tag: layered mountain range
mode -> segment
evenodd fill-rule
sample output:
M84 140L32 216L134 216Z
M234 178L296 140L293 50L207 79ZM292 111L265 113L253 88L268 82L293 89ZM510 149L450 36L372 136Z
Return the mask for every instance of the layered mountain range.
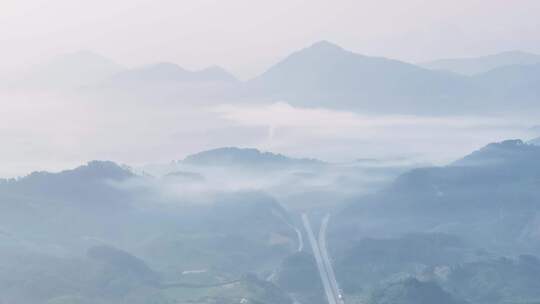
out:
M49 63L30 71L20 81L16 82L18 86L45 86L109 88L125 91L153 88L155 95L160 96L154 87L161 86L161 90L189 91L191 98L210 96L217 101L241 100L246 101L284 101L296 106L323 107L373 113L423 114L498 113L540 110L537 104L540 84L540 56L522 52L509 52L476 58L452 59L416 64L386 58L361 55L326 41L321 41L291 54L259 75L246 81L239 81L229 72L222 68L215 66L195 71L185 69L173 63L164 62L133 68L126 68L106 58L88 51L59 56ZM220 93L209 94L208 90Z

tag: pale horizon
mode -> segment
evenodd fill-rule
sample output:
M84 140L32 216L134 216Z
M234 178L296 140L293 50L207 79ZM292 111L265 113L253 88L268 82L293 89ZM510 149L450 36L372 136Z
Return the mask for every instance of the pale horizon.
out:
M291 53L321 40L327 40L353 52L370 56L381 56L413 63L448 58L473 57L515 50L540 54L540 18L534 13L540 9L538 1L518 0L509 7L506 1L443 1L427 2L418 0L406 2L388 1L383 5L378 1L343 1L338 5L328 5L328 1L274 1L270 4L238 0L216 3L212 1L114 1L94 1L90 2L58 0L54 1L9 1L0 4L0 20L3 25L0 34L3 50L0 60L0 70L11 71L42 62L57 55L82 50L91 50L126 66L139 66L160 61L172 62L188 69L198 69L213 65L222 66L241 79L252 78Z

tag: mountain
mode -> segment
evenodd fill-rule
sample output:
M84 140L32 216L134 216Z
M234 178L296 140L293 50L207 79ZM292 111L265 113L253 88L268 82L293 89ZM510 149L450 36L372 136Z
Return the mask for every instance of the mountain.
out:
M453 163L452 166L477 166L481 167L492 166L515 166L519 165L531 167L532 165L534 168L537 159L540 159L540 147L528 144L518 139L508 140L497 143L491 143L484 147L472 153ZM524 168L522 169L526 170L529 168Z
M118 227L136 222L141 223L140 219L135 218L134 201L143 199L143 193L131 187L121 187L136 177L131 171L112 162L94 161L86 165L56 173L36 172L17 179L0 180L0 215L1 229L10 233L11 239L8 244L18 246L24 252L39 254L66 255L76 251L86 244L107 238L111 239L126 238L124 233Z
M81 200L90 200L98 194L102 202L107 195L113 195L117 191L108 182L120 182L136 176L130 170L126 168L109 161L91 161L86 165L56 173L42 172L34 172L24 177L16 179L0 180L0 195L20 195L29 196L33 195L51 198L56 198L60 197Z
M18 81L18 86L43 87L73 88L90 85L93 85L118 73L124 70L124 67L101 55L90 51L77 51L79 52L70 53L55 57L47 63L35 67L26 73L24 77Z
M378 238L366 237L353 242L352 246L343 252L343 256L337 255L335 267L337 272L342 280L341 286L345 292L354 293L360 291L370 285L376 286L380 282L398 273L409 272L420 265L424 267L435 267L439 265L454 264L464 261L466 256L466 244L457 237L451 235L438 233L415 233L391 238ZM370 265L370 267L362 267L362 265Z
M516 106L531 109L537 108L537 102L540 95L540 63L536 64L524 65L510 65L492 69L490 71L473 76L472 80L479 88L487 93L485 97L492 100L508 101L499 103L498 107L504 107L510 111L515 111Z
M135 192L116 186L136 176L131 171L112 162L93 161L77 168L56 173L42 172L35 172L21 178L0 180L0 218L4 225L16 227L22 223L27 223L21 226L28 230L35 225L44 225L51 229L59 229L63 232L71 233L75 230L62 231L68 222L78 227L83 227L84 223L93 221L98 217L103 225L109 219L114 223L117 212L123 213L132 208L129 204L133 199ZM62 224L59 219L65 217L70 219ZM77 217L79 222L73 222Z
M540 195L537 190L537 182L540 178L540 147L524 143L520 140L510 140L490 144L445 167L433 167L414 169L400 176L387 188L372 196L359 199L359 202L350 204L342 213L343 220L338 221L345 226L348 221L354 231L363 231L359 226L369 225L370 219L358 226L364 217L377 218L380 225L391 222L394 224L382 226L378 229L370 228L374 235L382 235L393 236L408 232L434 232L455 234L481 247L508 252L525 248L534 252L540 252L539 240L540 222L536 216L540 211ZM366 229L361 234L369 233Z
M466 78L446 72L434 71L403 62L384 58L364 56L346 50L329 42L323 41L292 54L259 76L249 81L247 85L250 89L269 99L286 101L296 106L320 106L350 110L393 113L423 113L448 112L457 110L464 111L472 105L466 100L475 94L474 86Z
M182 189L183 177L198 177L182 171L166 179L179 177L173 197L163 188L165 179L136 176L129 169L110 162L94 161L85 165L56 173L40 172L16 179L0 180L0 294L11 303L141 303L197 302L204 303L239 303L244 296L257 303L290 303L286 294L269 282L256 279L266 277L284 258L297 250L299 240L288 211L273 198L261 192L230 192L209 193L203 188L195 196ZM252 281L245 273L254 273ZM200 302L201 291L204 295L204 301Z
M189 71L173 63L162 62L162 63L153 64L121 72L110 78L107 83L118 84L135 84L178 83L220 82L236 82L237 80L234 76L222 68L220 67L214 66L198 71Z
M540 258L530 255L520 255L514 258L503 257L495 259L489 259L464 263L450 269L449 273L440 279L447 289L455 291L460 296L466 298L473 303L533 303L540 298Z
M518 114L523 111L539 111L537 101L540 94L540 56L521 52L510 52L497 55L463 60L482 67L475 70L474 77L439 68L433 64L415 65L385 58L365 56L348 51L332 43L322 41L294 53L275 65L259 76L246 83L246 88L253 94L264 100L271 101L282 100L296 106L323 107L351 111L392 114L437 115L459 114L514 113Z
M94 246L88 249L87 256L92 259L102 262L108 268L109 272L119 275L128 276L139 281L152 284L156 284L160 277L142 260L122 250L106 245L97 245L99 246Z
M540 196L537 183L540 179L540 147L527 144L520 140L508 140L502 142L492 143L447 166L414 169L399 176L392 184L376 193L355 198L331 219L328 236L330 246L340 284L347 294L360 294L373 287L380 286L369 303L422 303L422 299L431 304L430 295L443 298L439 286L450 294L451 298L471 300L471 303L518 303L530 299L534 302L538 297L539 260L536 256L540 256ZM413 280L389 285L384 283L409 276ZM515 259L525 254L534 256Z
M519 51L510 51L506 52L478 57L465 58L447 59L438 60L422 63L419 65L434 70L445 70L464 75L473 75L487 72L493 69L511 65L527 65L540 63L540 55Z
M314 166L323 165L323 162L313 159L304 159L290 158L284 155L267 152L262 152L256 149L248 148L226 147L205 151L187 156L183 161L184 164L203 166L217 166L222 167L233 166L247 168L276 167L299 166Z
M198 71L192 72L195 73L200 77L201 81L216 81L231 82L235 82L239 80L232 74L230 72L219 66L214 65Z
M207 103L251 102L255 100L266 102L284 101L294 106L307 107L320 107L367 113L428 115L471 114L520 114L524 111L539 111L537 101L540 94L540 56L521 52L509 52L501 54L462 60L483 63L477 65L490 66L476 72L471 76L459 74L427 64L420 66L380 57L366 56L349 51L329 42L321 41L291 54L257 77L245 82L237 80L231 73L217 66L195 71L185 69L173 63L164 62L131 69L127 69L100 55L87 51L83 51L59 56L47 64L32 69L15 85L25 88L86 88L78 91L101 99L112 98L125 98L129 100L175 101L192 102L196 104ZM5 86L12 87L11 82L6 82Z

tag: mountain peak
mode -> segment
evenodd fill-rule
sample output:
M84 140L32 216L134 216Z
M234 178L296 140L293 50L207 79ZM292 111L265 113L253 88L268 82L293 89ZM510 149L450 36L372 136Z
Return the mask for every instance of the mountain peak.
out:
M84 165L69 170L65 170L57 173L43 172L34 172L24 178L49 177L62 177L71 179L100 180L102 179L119 180L134 176L134 175L128 167L119 165L111 161L105 161L93 160Z
M366 56L342 48L327 41L321 41L288 56L251 81L248 85L254 90L258 90L259 94L275 99L284 100L295 106L318 106L336 108L342 110L360 110L368 112L416 113L422 106L422 110L432 112L433 104L433 96L437 96L442 104L438 109L449 108L448 100L459 97L464 90L470 90L467 80L444 73L430 71L408 63L381 57ZM414 109L410 106L412 100L418 106Z
M326 40L323 40L316 42L309 47L307 48L310 49L329 50L338 50L343 51L344 49L338 45L333 43Z
M254 166L272 166L295 165L319 165L323 162L313 159L304 159L290 158L281 154L276 154L269 152L261 152L260 150L252 148L222 147L197 153L186 157L183 162L192 165L221 166L245 166L249 167Z
M463 165L467 166L472 165L486 165L503 164L521 162L527 163L529 162L533 163L540 155L540 148L531 144L526 143L519 139L513 139L495 143L491 143L480 149L468 155L454 163L454 165Z
M149 70L157 70L175 72L183 72L187 71L175 63L167 62L158 62L153 64L152 64L141 67L140 69Z
M237 78L223 67L217 65L212 65L196 72L203 78L206 78L219 81L237 81Z
M314 54L318 56L336 56L340 54L347 53L351 53L338 45L325 40L321 40L295 53L296 54L304 54L308 53L310 54Z

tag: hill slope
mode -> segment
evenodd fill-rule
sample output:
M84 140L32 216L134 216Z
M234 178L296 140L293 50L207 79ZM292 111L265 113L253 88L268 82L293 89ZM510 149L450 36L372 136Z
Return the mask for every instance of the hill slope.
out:
M433 295L441 301L446 298L473 300L469 303L523 303L529 300L533 303L538 299L539 260L535 257L519 257L523 254L540 255L540 195L537 190L540 177L540 147L526 144L518 139L490 144L445 167L419 168L403 174L391 185L378 193L358 198L333 218L329 237L340 285L349 294L361 294L372 286L382 288L370 299L374 303L422 303L422 298L430 304L429 295ZM384 282L405 277L413 277L413 281L388 285ZM444 296L437 284L453 294ZM518 257L511 259L500 256Z
M540 226L536 215L540 210L540 196L536 190L537 182L540 178L540 147L526 144L519 140L511 140L491 144L457 161L449 166L416 169L402 175L388 188L371 197L362 198L360 202L351 204L342 214L345 219L339 223L348 222L357 228L365 224L355 216L378 218L379 228L372 228L374 235L400 235L407 232L436 232L456 234L482 247L505 252L523 249L540 252L538 244Z
M249 87L267 98L283 99L294 105L307 106L322 106L334 108L380 112L409 113L421 113L448 112L459 107L463 108L468 106L464 99L474 93L474 89L467 79L449 73L429 70L410 64L385 58L364 56L343 49L336 45L323 41L294 53L248 83Z

